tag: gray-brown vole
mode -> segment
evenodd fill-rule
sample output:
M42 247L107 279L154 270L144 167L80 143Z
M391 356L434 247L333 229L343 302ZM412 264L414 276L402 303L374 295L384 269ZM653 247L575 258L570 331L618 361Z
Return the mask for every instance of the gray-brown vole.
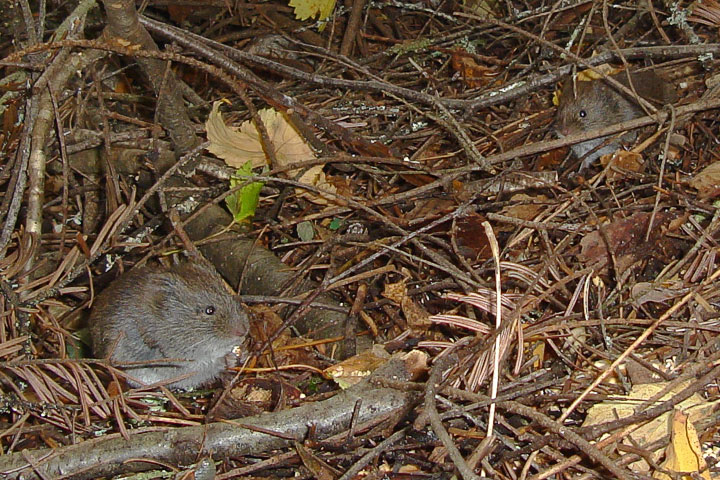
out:
M228 293L217 273L208 266L193 262L171 267L145 267L124 274L98 295L89 320L94 354L100 358L110 357L116 363L159 361L155 363L122 367L138 381L128 380L132 386L157 382L192 373L191 377L169 384L173 388L195 388L212 382L225 368L234 348L244 345L249 329L248 314L238 298ZM163 362L162 359L182 359L182 361Z
M555 128L559 137L591 131L644 116L644 112L633 99L622 94L601 79L590 81L577 81L574 88L572 79L567 79L562 90L556 118ZM677 100L677 94L671 84L650 71L631 73L632 82L638 94L643 98L664 104L671 103ZM619 147L619 142L614 140L600 148L610 137L601 137L573 145L571 149L576 156L583 159L581 170L585 169L600 156L615 152ZM627 75L624 71L611 77L628 87ZM637 136L633 131L620 138L625 141L632 141Z

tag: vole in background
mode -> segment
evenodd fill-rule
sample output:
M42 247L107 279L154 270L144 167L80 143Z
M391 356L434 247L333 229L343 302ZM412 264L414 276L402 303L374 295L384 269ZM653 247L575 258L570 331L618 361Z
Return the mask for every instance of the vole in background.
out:
M620 92L601 79L590 81L574 81L566 79L560 96L555 125L556 134L561 138L570 135L591 131L644 116L644 112L634 99ZM646 99L663 105L677 101L677 93L672 85L650 70L631 74L632 82L638 95ZM620 142L616 139L599 148L597 148L612 137L608 136L590 140L571 146L573 153L582 160L581 171L587 168L599 157L616 151L620 146ZM611 77L629 88L626 71ZM636 138L637 132L630 132L619 138L628 143Z
M188 262L172 267L144 267L124 274L98 295L89 320L94 354L99 358L109 357L116 363L159 361L136 366L122 367L138 382L128 379L130 386L153 383L192 373L190 377L169 384L171 388L186 389L209 385L228 365L228 359L238 360L234 353L240 346L244 352L249 328L248 314L238 298L228 292L221 278L210 266L195 262ZM166 363L161 359L182 359Z

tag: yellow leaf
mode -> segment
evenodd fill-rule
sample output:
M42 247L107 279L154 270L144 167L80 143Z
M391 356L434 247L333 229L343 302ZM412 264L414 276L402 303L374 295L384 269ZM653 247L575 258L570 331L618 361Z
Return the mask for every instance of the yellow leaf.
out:
M702 454L697 433L693 425L689 420L689 416L680 410L676 410L672 419L671 434L671 441L666 450L666 459L661 465L662 469L678 473L699 473L702 478L711 480L710 474ZM653 477L663 480L670 480L671 476L659 471L654 472ZM686 475L681 478L689 480L693 479L690 475Z
M640 384L634 385L629 395L617 397L597 404L589 409L583 426L589 426L623 418L633 415L638 404L653 397L668 385L664 383ZM642 447L656 441L669 434L670 422L670 411L660 416L630 432L624 443L631 444ZM689 414L691 421L696 421L705 416L711 414L717 402L707 402L700 394L696 393L677 406ZM688 387L690 380L676 386L657 401L661 402L667 400ZM630 466L636 471L648 471L649 467L646 462L642 461ZM662 449L654 451L652 456L653 460L659 461L662 453Z
M389 357L382 347L376 346L371 350L367 351L349 358L324 370L325 375L332 379L343 389L356 384L368 376L381 365L385 363Z
M320 20L324 20L328 18L334 9L335 5L335 0L290 0L289 5L294 8L296 18L300 20L304 20L318 16Z
M575 77L575 81L593 81L603 77L602 75L593 70L587 69L586 70L578 71ZM619 72L622 69L615 68L608 64L604 64L596 66L595 69L609 76ZM559 106L559 98L561 95L561 89L557 88L553 95L552 102L555 106ZM564 81L571 81L569 78Z
M592 81L597 79L602 78L602 75L593 70L588 69L577 72L576 79L580 81ZM595 67L595 70L609 76L619 73L622 69L616 68L608 64L603 64Z
M538 341L533 343L533 345L531 348L532 356L536 358L533 363L533 368L538 370L542 367L545 356L544 351L545 353L545 342Z

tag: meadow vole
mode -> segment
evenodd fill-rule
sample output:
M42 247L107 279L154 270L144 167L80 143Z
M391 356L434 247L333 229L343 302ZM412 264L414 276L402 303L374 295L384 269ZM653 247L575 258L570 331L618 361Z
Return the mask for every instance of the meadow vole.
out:
M94 355L100 358L109 357L116 363L159 361L155 363L122 367L139 382L128 379L130 386L154 383L190 373L191 377L169 384L171 388L189 389L209 384L226 368L228 359L234 359L233 350L244 345L249 329L248 314L238 298L228 292L218 274L209 266L194 262L190 262L171 267L144 267L124 274L98 295L89 319ZM161 362L169 358L182 360L170 362Z
M644 116L644 112L633 98L621 93L601 79L590 81L573 81L567 78L561 92L555 125L555 129L559 137L591 131ZM645 99L663 104L672 103L677 100L677 94L672 85L651 71L631 73L632 82L638 94ZM586 168L599 157L616 151L620 145L617 139L611 141L602 147L597 148L612 137L607 136L590 140L570 146L573 152L578 158L583 158L581 170ZM622 72L611 77L625 86L629 85L626 72ZM629 132L620 138L624 141L633 141L636 137L636 132Z

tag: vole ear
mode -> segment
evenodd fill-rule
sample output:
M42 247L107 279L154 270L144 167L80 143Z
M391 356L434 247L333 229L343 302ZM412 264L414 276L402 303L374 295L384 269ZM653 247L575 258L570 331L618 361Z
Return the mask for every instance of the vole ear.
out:
M163 314L168 310L169 297L173 294L173 287L171 282L161 280L159 283L157 288L150 292L147 296L148 307L155 318L163 318Z
M574 85L572 76L566 76L562 82L561 86L554 93L554 97L553 102L555 105L559 105L561 101L566 101L571 98L574 98Z
M183 306L187 301L187 296L186 292L190 289L187 282L194 276L186 275L174 268L170 268L155 272L153 272L154 278L152 283L155 287L149 295L147 299L150 309L162 319L168 310L176 311L181 310Z
M186 271L199 270L208 272L212 274L217 274L217 272L214 265L197 251L193 252L188 250L187 255L187 259L174 266L173 269Z
M218 282L222 283L224 291L230 295L235 295L236 293L217 270L215 266L203 257L201 261L192 261L194 262L185 265L188 269L195 270L195 275L197 275L197 269L208 276L208 282L213 285L217 284Z

